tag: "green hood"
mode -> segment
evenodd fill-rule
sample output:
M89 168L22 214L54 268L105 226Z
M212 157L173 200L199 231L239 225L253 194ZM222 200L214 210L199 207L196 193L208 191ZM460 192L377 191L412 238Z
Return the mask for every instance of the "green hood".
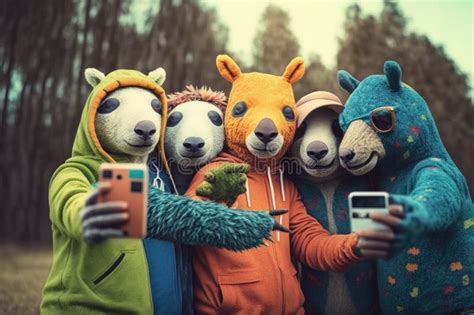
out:
M167 168L163 147L167 113L167 104L164 90L152 78L134 70L117 70L104 77L94 88L90 94L84 107L79 126L72 149L72 156L56 170L51 179L49 191L50 214L53 236L53 265L43 291L41 310L43 314L89 313L100 311L107 313L148 314L153 312L147 264L142 242L138 240L122 239L108 240L96 245L88 245L83 241L79 214L90 191L92 186L98 179L98 167L105 162L127 162L125 158L109 155L100 144L95 131L94 121L98 106L107 94L119 88L130 86L146 88L154 93L160 98L162 105L162 127L158 149Z

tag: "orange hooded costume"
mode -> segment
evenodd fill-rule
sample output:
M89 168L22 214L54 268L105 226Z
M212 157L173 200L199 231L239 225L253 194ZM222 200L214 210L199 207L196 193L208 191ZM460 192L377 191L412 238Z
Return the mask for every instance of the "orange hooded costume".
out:
M225 116L225 126L227 153L223 153L196 174L186 194L195 199L202 199L195 194L197 186L203 182L205 173L225 162L248 163L252 166L248 174L247 193L240 195L234 205L244 209L287 209L288 213L279 217L280 223L290 227L291 233L273 232L273 241L264 246L243 252L234 252L207 246L195 247L193 252L195 311L199 314L303 314L304 299L290 253L305 265L316 269L340 271L349 265L360 260L353 250L357 241L357 235L331 235L313 218L307 214L298 192L293 184L284 178L279 162L293 140L296 127L295 101L291 84L300 79L304 73L304 64L301 58L291 60L282 77L259 73L241 73L239 67L229 56L221 55L217 57L217 66L221 75L233 84Z

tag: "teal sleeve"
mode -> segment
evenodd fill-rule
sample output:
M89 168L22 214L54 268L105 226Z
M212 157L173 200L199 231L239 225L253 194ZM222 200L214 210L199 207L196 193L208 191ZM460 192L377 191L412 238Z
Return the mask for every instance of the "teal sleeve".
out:
M401 228L397 236L400 240L411 239L420 233L442 231L448 229L456 220L460 215L465 198L464 191L464 178L450 165L445 162L437 161L424 161L415 167L410 185L411 190L408 195L391 194L392 203L397 203L403 205L405 217L402 221Z
M180 196L160 191L154 188L150 187L148 202L148 237L163 239L178 242L189 245L209 245L230 250L239 251L256 247L262 244L264 240L270 238L274 223L273 219L267 212L247 211L235 209L230 209L220 204L207 201L201 201L193 200L185 196Z

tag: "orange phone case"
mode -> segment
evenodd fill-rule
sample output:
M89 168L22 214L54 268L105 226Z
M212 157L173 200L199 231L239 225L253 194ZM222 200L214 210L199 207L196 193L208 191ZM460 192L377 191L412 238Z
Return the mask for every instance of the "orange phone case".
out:
M99 201L103 202L112 201L124 201L128 203L129 220L124 224L123 228L126 233L126 237L131 238L138 238L142 239L146 236L147 228L147 208L148 186L148 173L146 165L142 164L131 164L105 163L100 166L99 173L99 178L100 182L107 182L111 184L111 188L109 192L101 197Z

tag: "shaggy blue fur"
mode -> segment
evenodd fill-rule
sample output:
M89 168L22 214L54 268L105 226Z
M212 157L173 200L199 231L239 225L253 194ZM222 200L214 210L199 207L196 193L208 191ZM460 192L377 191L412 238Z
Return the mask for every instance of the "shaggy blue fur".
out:
M424 99L413 89L401 81L401 68L395 61L386 61L384 69L385 75L372 75L359 82L347 72L339 72L338 77L341 86L347 89L351 94L340 117L340 124L345 132L350 123L360 118L370 125L369 114L375 108L389 105L395 108L397 125L393 131L384 134L378 133L387 154L378 164L376 168L378 190L388 191L393 201L402 205L405 213L401 228L397 233L399 252L388 261L380 260L376 263L381 307L384 314L408 313L406 314L423 313L436 314L453 312L474 306L474 207L464 178L450 157L442 142L432 116Z
M236 251L241 251L262 245L265 239L270 239L274 221L268 212L249 211L230 209L222 205L207 201L197 201L181 196L159 191L150 187L148 199L148 236L150 237L180 242L189 245L209 245Z

